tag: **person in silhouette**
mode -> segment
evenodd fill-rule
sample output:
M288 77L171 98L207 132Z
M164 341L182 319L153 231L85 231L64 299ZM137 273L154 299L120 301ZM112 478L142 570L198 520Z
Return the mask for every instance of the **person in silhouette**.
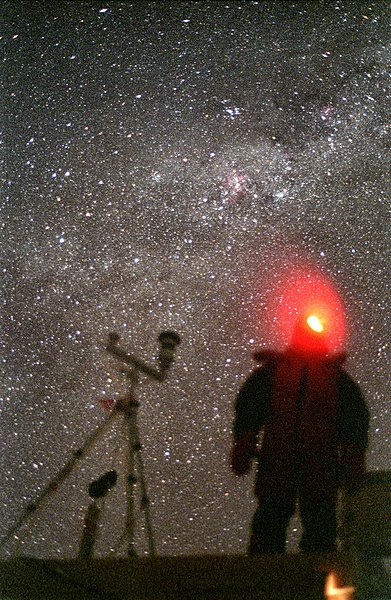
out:
M298 503L303 532L300 544L301 551L309 553L336 551L337 527L336 511L338 490L343 486L348 493L354 493L362 485L365 474L365 454L368 443L369 414L364 397L358 385L342 367L346 354L329 355L323 325L314 314L299 320L295 328L290 345L284 352L261 351L254 354L255 360L263 364L252 372L242 386L236 398L231 466L236 475L242 476L250 470L252 458L257 457L258 467L254 491L259 503L252 520L249 548L249 554L282 554L285 550L287 527Z

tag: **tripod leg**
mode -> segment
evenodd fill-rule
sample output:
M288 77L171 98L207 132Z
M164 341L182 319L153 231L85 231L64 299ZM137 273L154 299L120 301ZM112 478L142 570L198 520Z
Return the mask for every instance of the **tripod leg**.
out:
M137 411L139 404L134 398L128 405L126 413L128 428L128 468L127 487L128 491L127 500L127 517L128 539L128 556L135 556L134 543L134 529L135 525L134 510L134 485L138 480L135 474L135 456L137 460L137 470L140 482L141 500L141 507L144 511L149 550L151 556L155 556L155 551L152 528L152 524L149 503L149 499L147 493L141 450L142 447L140 442L137 421Z
M149 555L152 557L156 555L155 548L152 525L152 521L150 509L150 501L148 496L144 472L144 467L141 452L142 445L139 442L137 450L137 454L138 470L140 478L141 500L141 506L144 511L146 529L149 549Z
M94 445L97 440L112 422L117 414L117 410L113 410L107 418L90 436L82 447L76 450L71 458L43 490L35 502L29 503L19 518L7 532L0 542L0 549L2 549L11 538L28 519L32 514L36 513L48 496L57 491L59 486L72 472L75 466L84 456L89 449Z
M134 458L136 434L136 417L138 404L134 399L128 406L125 414L128 437L127 460L127 475L126 484L127 488L126 505L126 530L128 541L127 555L130 557L135 557L136 555L134 540L135 528L134 501L134 487L137 480L135 473L135 465Z

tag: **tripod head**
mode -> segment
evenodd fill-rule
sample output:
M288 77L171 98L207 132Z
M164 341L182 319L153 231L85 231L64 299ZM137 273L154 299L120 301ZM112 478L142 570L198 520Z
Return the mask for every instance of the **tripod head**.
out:
M130 365L137 370L156 380L161 382L165 379L167 372L173 363L175 350L181 341L180 336L176 333L167 329L161 333L158 338L160 345L160 351L158 357L159 369L150 366L132 354L126 352L117 345L120 339L119 333L113 332L109 333L108 344L106 348L108 352L124 362Z

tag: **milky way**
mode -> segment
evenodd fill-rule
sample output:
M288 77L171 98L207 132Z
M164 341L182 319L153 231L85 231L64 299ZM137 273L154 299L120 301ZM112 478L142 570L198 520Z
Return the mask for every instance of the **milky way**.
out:
M118 397L126 384L117 364L104 353L108 332L118 331L123 347L153 365L158 351L157 335L164 329L175 329L183 338L167 381L159 383L142 379L138 390L140 432L158 554L232 553L245 551L253 506L252 475L240 481L229 470L228 461L234 398L240 384L253 367L251 355L256 346L279 347L285 342L275 328L274 295L298 268L330 278L346 308L348 368L364 390L372 416L368 468L389 469L388 449L390 433L387 367L388 155L389 88L387 84L389 61L389 2L168 2L24 2L8 0L3 8L3 196L3 376L1 400L2 536L106 416L98 399ZM5 546L2 555L76 556L91 482L109 469L118 469L119 482L107 498L96 554L106 555L119 545L125 518L125 437L120 418L57 491ZM143 520L138 514L136 540L139 554L147 552ZM289 544L294 549L298 532L293 524Z

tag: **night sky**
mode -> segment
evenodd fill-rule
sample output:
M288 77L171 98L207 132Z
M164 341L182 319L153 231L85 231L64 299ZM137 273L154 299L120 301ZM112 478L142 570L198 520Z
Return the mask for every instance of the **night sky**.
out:
M350 352L347 368L363 388L372 415L368 467L373 470L390 468L389 445L391 430L388 402L388 205L389 45L390 4L385 2L240 2L43 2L7 0L3 3L2 132L2 273L3 279L1 417L1 536L9 528L105 417L99 398L117 398L126 383L117 363L104 352L109 331L118 331L123 347L153 365L158 351L157 335L164 329L175 329L183 339L166 383L142 380L138 390L140 431L158 555L245 552L250 517L255 507L252 491L253 475L236 479L227 466L236 391L254 365L251 352L258 347L284 348L289 336L277 318L287 289L295 285L296 278L329 281L345 308L346 336L339 344ZM77 553L88 496L88 484L109 469L118 469L119 483L107 498L97 553L104 556L118 546L124 525L125 436L120 418L50 499L3 549L2 557L23 553L35 556L72 557ZM147 552L142 514L137 516L136 544L141 555ZM293 522L288 547L295 549L298 533Z

